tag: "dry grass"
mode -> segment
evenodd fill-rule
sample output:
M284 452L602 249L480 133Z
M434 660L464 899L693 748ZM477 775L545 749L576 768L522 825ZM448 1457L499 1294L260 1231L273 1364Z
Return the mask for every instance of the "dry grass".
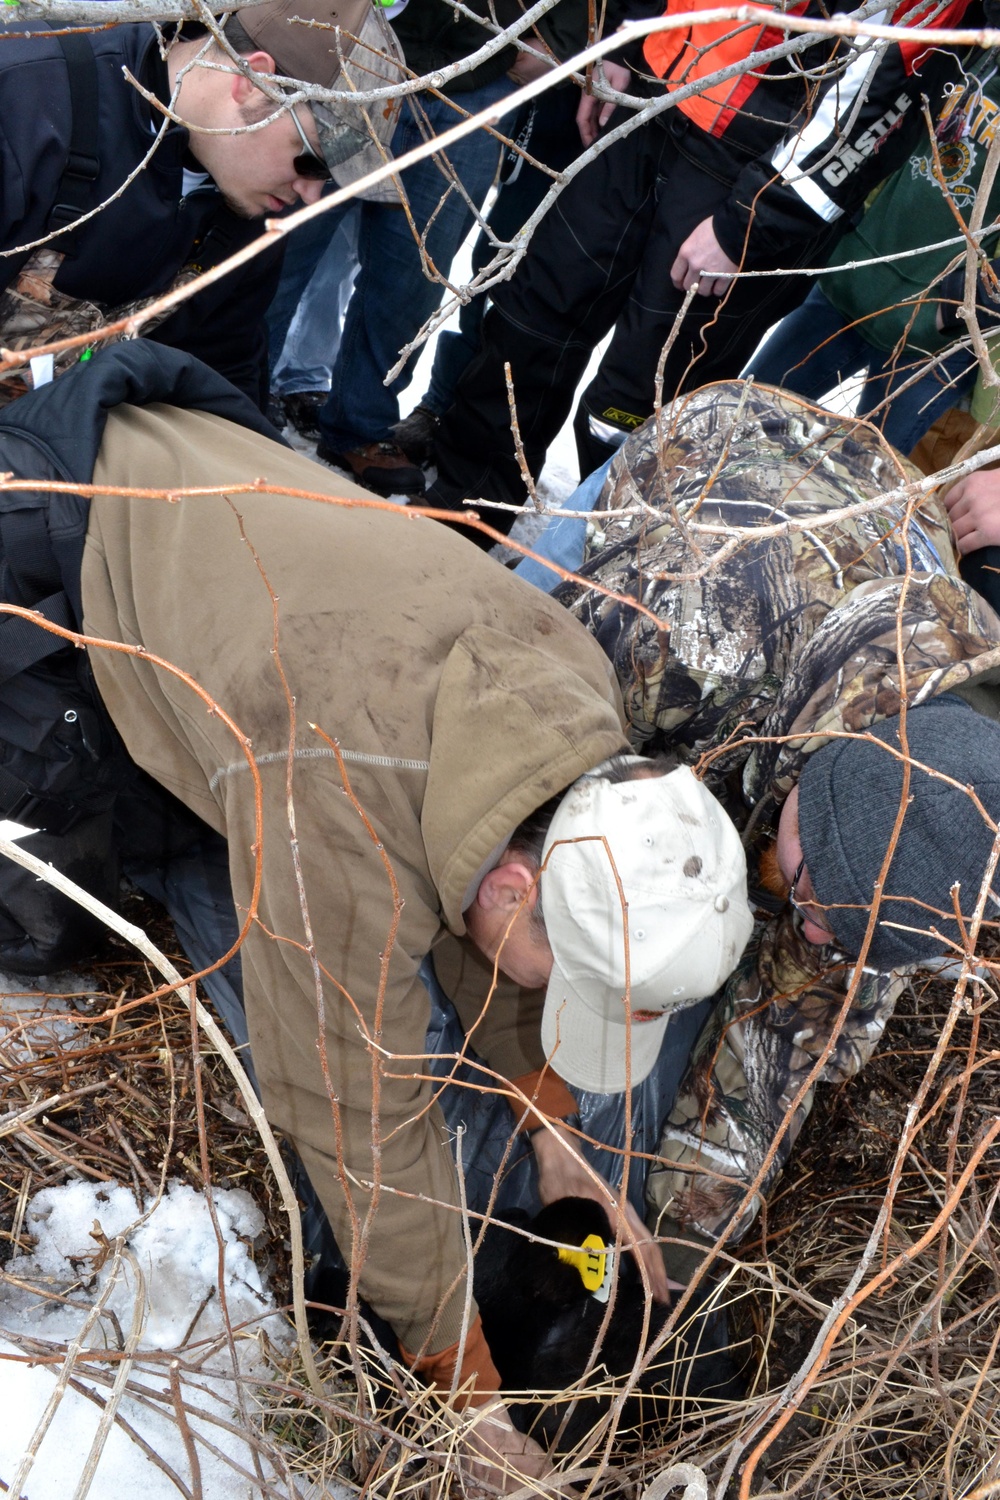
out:
M861 1291L895 1260L896 1267L849 1318L795 1424L765 1457L758 1492L808 1496L949 1497L1000 1494L1000 1377L995 1350L1000 1336L1000 1260L994 1215L1000 1151L988 1149L937 1233L920 1250L915 1248L955 1195L955 1185L981 1135L997 1119L1000 1013L985 991L962 1012L915 1129L909 1114L952 1007L951 985L924 983L904 999L876 1056L861 1076L840 1090L822 1092L805 1135L768 1214L764 1235L741 1250L745 1277L761 1277L751 1296L762 1360L761 1385L780 1390L797 1374L827 1310L846 1288L891 1192L891 1209ZM909 1122L913 1138L899 1169L896 1152Z
M77 1176L131 1185L140 1199L155 1191L165 1167L171 1178L203 1190L189 1016L186 1005L174 996L128 1013L109 1023L93 1024L86 1017L160 987L160 977L139 963L126 941L109 935L101 961L88 968L96 984L83 995L46 995L34 1015L31 1008L4 1016L0 1028L0 1114L19 1112L58 1093L61 1101L0 1142L0 1177L5 1191L0 1207L0 1261L21 1248L17 1203L29 1195ZM226 1071L209 1051L202 1067L206 1120L211 1146L211 1178L216 1187L244 1187L251 1191L270 1223L280 1224L280 1210L260 1142ZM177 950L170 924L149 904L135 896L127 915L156 936L184 974L191 970ZM64 1035L62 1043L47 1047L36 1022L40 1012ZM280 1243L275 1243L276 1264L280 1263Z
M693 1419L679 1435L668 1403L658 1441L647 1432L644 1448L609 1433L566 1461L594 1494L633 1492L668 1464L685 1459L706 1471L710 1493L909 1500L1000 1495L1000 1378L995 1367L1000 1330L1000 1258L993 1218L1000 1154L986 1150L963 1188L961 1178L985 1129L997 1119L1000 1016L987 990L975 989L971 1004L955 1005L952 985L936 981L907 996L869 1068L848 1086L824 1092L754 1241L736 1251L730 1272L733 1324L753 1350L753 1388L745 1404ZM154 1194L163 1175L205 1188L187 1007L172 997L96 1025L87 1014L157 987L157 979L112 939L95 973L102 1004L60 996L46 1001L47 1013L74 1018L72 1039L28 1040L24 1014L6 1017L0 1044L0 1115L21 1112L61 1097L0 1138L0 1262L30 1248L24 1229L25 1204L41 1188L80 1178L125 1183L141 1201ZM273 1377L248 1380L244 1417L265 1468L253 1493L320 1495L361 1483L381 1496L440 1495L453 1483L458 1421L403 1370L334 1344L324 1351L325 1402L315 1402L291 1355L269 1347ZM280 1299L288 1277L286 1230L265 1155L224 1068L210 1053L203 1058L204 1111L213 1185L248 1188L265 1215L269 1229L255 1252ZM125 1389L148 1403L151 1371L164 1368L155 1353L137 1355ZM815 1367L816 1338L849 1287L854 1300ZM114 1378L114 1367L87 1359L81 1367L99 1403ZM174 946L161 920L139 907L128 913L170 952ZM21 1340L25 1351L56 1363L66 1352ZM202 1355L195 1336L180 1361L190 1369ZM178 1475L179 1493L198 1492Z

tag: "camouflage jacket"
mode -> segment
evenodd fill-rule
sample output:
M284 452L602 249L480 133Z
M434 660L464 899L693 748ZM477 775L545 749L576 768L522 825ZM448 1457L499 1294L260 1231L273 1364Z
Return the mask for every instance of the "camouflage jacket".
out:
M815 409L786 394L734 381L693 392L662 411L660 444L655 416L627 440L612 465L598 507L610 512L581 570L589 585L563 584L556 596L594 633L615 665L635 745L670 750L698 768L744 828L752 874L755 842L776 824L776 812L808 756L833 732L858 731L898 712L903 684L911 706L945 690L972 693L972 681L1000 670L1000 619L960 578L943 507L899 492L919 475L867 425ZM856 1073L872 1054L905 981L905 975L864 970L855 984L852 964L804 941L794 912L761 916L740 965L723 989L664 1130L648 1190L651 1224L685 1226L715 1238L732 1220L735 1239L750 1225L761 1194L784 1163L812 1103L811 1076L834 1082Z

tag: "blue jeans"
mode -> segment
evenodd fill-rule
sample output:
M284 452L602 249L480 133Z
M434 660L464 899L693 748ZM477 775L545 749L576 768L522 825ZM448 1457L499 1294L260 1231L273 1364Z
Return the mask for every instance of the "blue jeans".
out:
M531 550L538 558L549 559L566 570L578 571L583 562L586 548L587 520L582 516L560 516L555 513L532 544ZM561 509L588 512L593 509L604 485L611 463L610 459L585 479L565 501ZM518 577L547 593L551 593L562 580L560 575L533 557L526 557L513 568ZM623 432L621 436L622 443L628 435Z
M345 320L339 353L333 370L331 395L319 418L324 439L334 451L343 451L385 438L399 418L399 396L412 380L415 357L387 388L383 382L403 346L412 340L440 304L445 287L424 275L422 257L405 212L398 204L362 203L359 245L360 272ZM416 228L422 237L426 254L441 275L448 276L453 258L473 224L473 211L455 185L438 207L450 181L436 159L430 158L406 170L401 178ZM481 206L493 181L499 158L499 144L484 131L477 131L447 149L447 160L472 203ZM429 131L438 135L461 118L447 102L422 95L416 104L406 101L393 138L393 152L398 156L422 142ZM472 113L501 99L514 88L507 77L460 95L456 102Z
M318 278L317 291L321 291L319 281L333 266L333 254L326 265L327 251L331 250L341 227L351 210L358 213L358 202L349 202L331 210L294 231L287 239L281 279L267 313L269 348L269 371L272 381L283 354L285 343L301 301L314 276ZM338 275L334 296L339 301L340 279ZM335 338L339 346L340 329L338 320ZM330 282L325 283L325 292L330 295ZM326 298L318 299L322 307L327 305ZM336 354L331 354L328 362L331 366ZM332 183L328 191L332 192L336 186Z
M358 266L358 239L360 223L360 203L354 202L331 212L334 231L331 237L329 223L321 220L325 249L302 294L293 269L300 256L307 271L312 261L316 241L301 248L293 233L288 252L292 260L292 276L283 278L268 316L271 347L270 388L276 394L328 391L340 343L342 327Z
M817 284L798 308L784 318L744 371L766 384L782 387L808 400L819 401L844 380L867 370L857 415L865 417L888 399L888 406L873 419L889 443L904 455L910 453L934 422L974 386L977 367L973 354L964 349L946 356L939 365L899 392L921 359L909 350L898 361L878 350L834 308Z

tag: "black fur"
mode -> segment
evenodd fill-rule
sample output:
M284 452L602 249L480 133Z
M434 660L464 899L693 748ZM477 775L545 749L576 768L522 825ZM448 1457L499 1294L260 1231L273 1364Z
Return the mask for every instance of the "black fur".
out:
M579 1401L567 1393L586 1372L608 1307L591 1296L575 1266L560 1261L555 1247L534 1242L499 1223L490 1224L475 1260L475 1290L484 1329L505 1393L533 1393L525 1402L511 1403L512 1418L524 1430L564 1452L574 1448L609 1410L615 1389L623 1389L641 1346L645 1296L635 1259L626 1251L619 1256L610 1322ZM651 1423L675 1425L705 1400L737 1400L745 1393L729 1345L725 1313L709 1308L710 1287L681 1316L681 1332L670 1337L650 1368L642 1373L625 1403L619 1430L639 1431ZM589 1233L610 1240L608 1220L601 1206L590 1200L567 1198L548 1206L521 1226L534 1236L566 1245L581 1245ZM672 1307L653 1303L645 1348L650 1346L668 1318ZM600 1394L586 1394L586 1389L600 1386Z
M611 1239L607 1216L594 1201L567 1197L548 1206L534 1217L510 1215L514 1228L500 1221L491 1221L475 1256L474 1287L486 1337L516 1424L558 1452L571 1451L608 1412L616 1391L625 1387L641 1343L645 1296L634 1257L622 1251L613 1288L614 1303L608 1328L587 1379L583 1381L608 1307L588 1293L575 1266L560 1261L554 1245L536 1242L536 1238L565 1245L581 1245L589 1234ZM725 1312L712 1308L710 1287L699 1293L682 1316L680 1332L672 1336L631 1389L622 1412L618 1433L648 1434L653 1427L676 1426L705 1402L739 1400L745 1392L731 1349ZM348 1278L323 1218L328 1241L307 1282L307 1298L343 1309ZM389 1326L362 1303L362 1312L382 1347L398 1357L398 1346ZM341 1321L338 1312L310 1314L313 1335L321 1340L335 1337ZM674 1306L653 1303L645 1348L654 1341ZM584 1395L573 1401L578 1381ZM378 1377L377 1359L371 1373Z

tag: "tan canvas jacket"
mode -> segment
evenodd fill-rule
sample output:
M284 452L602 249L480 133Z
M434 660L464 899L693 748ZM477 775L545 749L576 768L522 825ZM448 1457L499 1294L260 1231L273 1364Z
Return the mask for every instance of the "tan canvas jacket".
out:
M262 881L255 922L241 953L253 1055L268 1115L297 1145L347 1258L358 1249L361 1291L412 1351L445 1349L459 1335L467 1269L452 1148L422 1063L429 1004L417 967L434 944L463 937L465 906L515 826L549 797L625 744L618 693L607 660L577 622L454 533L393 507L360 509L296 498L293 489L360 498L364 492L299 456L209 415L150 406L112 411L93 480L114 486L219 487L266 478L284 493L197 496L170 502L103 497L93 502L82 577L86 632L143 647L190 673L251 739L263 791ZM90 653L102 696L134 760L227 838L238 913L249 907L255 870L254 782L232 733L185 683L141 657L94 649ZM491 1001L473 1041L501 1077L514 1078L542 1062L537 1027L541 996L504 988ZM467 1018L483 1005L486 988L459 998ZM318 729L339 746L346 776Z

